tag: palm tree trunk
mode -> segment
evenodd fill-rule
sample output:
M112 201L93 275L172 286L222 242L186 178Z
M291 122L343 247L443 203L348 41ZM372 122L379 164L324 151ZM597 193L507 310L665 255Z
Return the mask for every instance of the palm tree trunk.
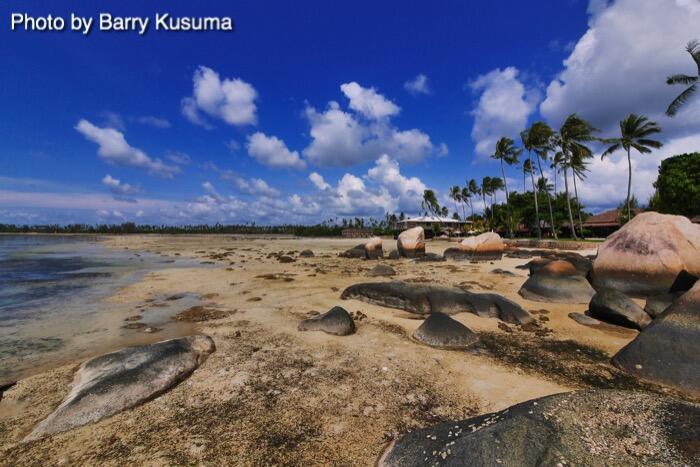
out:
M474 210L473 201L470 197L469 205L470 204L471 211L472 215L472 220L473 222L475 218L474 215Z
M574 185L575 195L577 203L578 218L579 224L579 229L582 240L584 238L583 231L582 223L581 210L581 205L580 200L577 193L576 174L572 171L573 175L573 179Z
M570 201L568 186L568 168L565 167L563 173L565 185L565 195L567 203L567 207L569 220L569 224L571 229L572 237L576 241L578 238L575 231L575 225L573 219Z
M555 239L558 239L558 235L554 224L553 211L552 204L549 192L546 188L545 184L545 190L547 198L549 212L550 218L550 227L552 230L553 235ZM541 161L539 154L537 154L538 167L540 171L540 177L544 178ZM556 194L556 188L555 190L555 196Z
M631 186L632 174L631 161L630 148L627 148L628 168L628 183L626 203L627 211L627 221L631 220L631 210L630 206Z
M528 158L530 162L530 168L531 168L530 172L533 191L534 202L536 215L536 228L537 232L538 240L542 240L542 235L541 231L538 200L538 190L536 189L534 175L534 170L532 170L532 166L531 153L532 152L528 151Z
M509 200L509 195L507 183L505 175L503 163L503 159L501 157L501 170L503 178L506 197L506 204L508 223L508 227L510 239L514 237L512 227L512 218L510 213Z

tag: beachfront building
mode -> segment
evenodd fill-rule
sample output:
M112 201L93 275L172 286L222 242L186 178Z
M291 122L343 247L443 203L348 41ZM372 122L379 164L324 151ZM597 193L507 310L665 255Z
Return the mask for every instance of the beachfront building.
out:
M454 234L471 231L474 223L468 220L460 220L452 218L435 216L417 216L419 217L408 218L397 222L395 230L400 231L419 226L424 228L427 234L435 233L435 229L439 229L443 232L450 234Z
M583 223L583 228L591 231L594 236L604 238L619 229L622 225L620 220L622 212L618 209L613 209L599 214L588 217ZM643 211L640 209L631 209L635 215Z

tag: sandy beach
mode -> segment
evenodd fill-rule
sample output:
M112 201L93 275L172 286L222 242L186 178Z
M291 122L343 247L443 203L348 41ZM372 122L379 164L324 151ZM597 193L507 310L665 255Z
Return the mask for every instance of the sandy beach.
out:
M284 464L307 465L372 465L388 441L411 429L498 410L533 398L583 388L638 388L640 383L622 374L609 363L610 357L637 335L637 331L616 327L591 328L574 322L567 314L586 311L587 306L531 302L516 293L527 277L527 270L515 268L530 260L511 258L490 262L416 262L410 259L370 261L337 257L339 253L359 243L357 239L316 239L215 236L176 236L137 235L108 237L108 247L197 259L201 266L152 271L107 299L111 304L138 304L130 315L141 315L132 321L147 323L159 304L185 295L198 297L198 303L179 316L179 332L209 334L218 348L187 380L154 400L104 420L34 442L20 443L35 424L51 413L69 391L73 373L85 357L20 380L0 401L0 465L200 465L245 465ZM481 343L470 351L446 351L423 346L409 337L422 322L407 312L339 298L344 288L359 282L390 280L453 286L476 292L494 292L518 303L536 317L539 326L524 328L462 312L453 317L480 335ZM296 330L300 320L342 305L355 319L357 333L343 337ZM134 326L130 344L154 342L171 336L143 332L144 326ZM367 272L377 264L390 264L398 274L392 278L367 277ZM427 243L427 251L441 254L450 244L435 239ZM280 264L277 253L289 254L296 261ZM395 240L384 239L384 251L395 250ZM311 248L315 257L298 257L298 252ZM513 274L492 273L496 267Z

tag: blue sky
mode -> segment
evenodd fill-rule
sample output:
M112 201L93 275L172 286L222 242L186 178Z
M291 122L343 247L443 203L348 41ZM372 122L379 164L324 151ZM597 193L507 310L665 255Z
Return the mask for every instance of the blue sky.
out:
M417 212L421 189L434 188L444 202L448 186L486 175L498 175L498 165L487 157L497 136L515 136L529 122L543 118L556 127L567 113L578 111L605 132L614 132L616 120L631 112L645 113L663 124L666 149L639 162L635 193L647 200L659 160L680 151L700 149L700 110L694 102L672 122L662 116L665 104L681 89L669 89L662 81L668 73L693 72L692 62L682 49L696 32L700 14L696 0L598 0L470 2L320 2L243 1L225 2L68 2L11 0L0 5L0 54L5 58L0 74L0 222L139 222L176 224L206 222L310 223L336 216L381 216L384 211ZM160 11L176 16L231 16L236 24L235 32L107 32L94 31L86 37L74 32L10 32L10 13L95 16L104 11L115 16L153 16ZM593 165L581 198L593 211L616 205L624 196L624 160L619 156ZM507 175L516 189L522 189L522 174L515 168Z

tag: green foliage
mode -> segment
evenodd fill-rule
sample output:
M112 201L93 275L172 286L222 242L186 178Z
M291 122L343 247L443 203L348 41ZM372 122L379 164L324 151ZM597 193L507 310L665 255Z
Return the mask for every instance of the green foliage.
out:
M680 74L669 76L666 81L668 85L682 85L687 87L683 92L672 101L667 110L666 114L671 117L675 116L680 109L694 96L697 90L700 79L700 42L695 40L688 43L685 50L690 54L698 70L698 75L691 76Z
M684 215L690 217L700 214L700 153L695 153L679 155L665 159L660 165L658 178L654 184L656 192L650 203L650 208L663 213Z

